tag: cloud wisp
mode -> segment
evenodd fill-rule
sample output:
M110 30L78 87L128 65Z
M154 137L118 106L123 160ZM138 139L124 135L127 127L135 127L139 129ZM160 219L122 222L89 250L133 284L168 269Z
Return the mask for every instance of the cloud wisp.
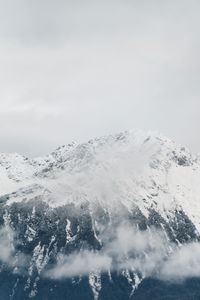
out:
M0 231L0 261L7 264L12 265L13 263L13 262L14 246L13 241L14 243L14 234L10 227L6 227L1 228Z
M71 277L82 276L87 275L91 272L95 270L100 270L104 272L111 268L111 264L112 260L109 256L103 253L99 253L91 251L82 251L80 252L76 252L68 256L64 255L60 255L58 258L58 263L55 268L52 269L46 273L46 276L49 277L56 279Z
M97 252L91 251L82 251L78 253L77 252L69 255L63 255L59 256L57 265L45 273L45 276L56 280L78 276L82 276L87 275L91 272L107 272L114 271L121 272L124 270L129 270L134 273L138 273L143 277L152 277L161 279L165 281L175 280L179 282L188 278L195 277L200 277L200 243L192 243L179 246L169 242L161 232L154 229L142 232L132 228L129 226L121 226L117 229L115 238L109 236L110 241L104 246L102 250Z
M181 281L188 278L197 277L195 278L200 277L200 244L198 243L192 243L184 245L183 246L170 255L169 259L163 265L160 273L162 278L166 280L174 280Z
M28 264L27 264L29 260L29 256L21 252L17 252L16 250L16 246L18 242L14 231L9 225L4 225L0 230L0 262L2 265L7 267L15 273L22 274L24 275L24 272Z
M68 255L59 253L57 256L57 263L50 269L44 267L41 274L42 276L56 280L75 277L86 276L93 272L109 273L113 271L118 272L122 272L129 269L130 272L140 274L141 277L152 277L160 279L164 281L175 281L178 283L190 278L196 278L200 277L200 243L194 242L177 246L173 243L169 242L163 233L153 228L145 231L140 231L128 225L121 225L116 229L115 233L108 233L104 238L106 242L100 251L88 250L75 251ZM31 258L21 253L17 253L15 246L16 246L15 235L13 231L10 227L6 226L0 229L0 262L10 268L13 272L21 274L26 269Z

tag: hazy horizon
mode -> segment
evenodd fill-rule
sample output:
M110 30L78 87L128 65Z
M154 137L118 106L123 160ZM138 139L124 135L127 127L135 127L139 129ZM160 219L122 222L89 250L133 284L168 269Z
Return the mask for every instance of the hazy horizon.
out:
M200 128L200 88L199 84L200 70L199 50L200 46L200 1L172 0L165 2L156 0L116 1L72 1L66 0L50 1L0 0L0 77L1 81L0 96L0 152L17 152L30 156L36 156L48 153L59 146L73 141L82 142L94 137L115 133L130 129L137 129L157 131L189 148L193 152L200 152L200 142L197 137L197 133Z

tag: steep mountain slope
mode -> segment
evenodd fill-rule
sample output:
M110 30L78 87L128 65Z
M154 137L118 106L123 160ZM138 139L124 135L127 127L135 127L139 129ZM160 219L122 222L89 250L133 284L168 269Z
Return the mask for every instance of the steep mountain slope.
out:
M191 242L198 243L200 236L200 160L186 149L159 134L130 131L115 135L103 137L78 145L73 143L59 148L47 156L30 160L17 154L0 154L0 219L1 229L0 236L1 248L0 299L26 299L30 297L37 299L140 299L173 299L184 299L182 295L186 292L189 300L191 285L197 298L200 282L188 281L183 285L171 285L171 294L166 294L168 284L164 280L161 284L157 278L163 273L159 265L183 245ZM138 267L138 260L143 264ZM161 287L159 293L157 287Z

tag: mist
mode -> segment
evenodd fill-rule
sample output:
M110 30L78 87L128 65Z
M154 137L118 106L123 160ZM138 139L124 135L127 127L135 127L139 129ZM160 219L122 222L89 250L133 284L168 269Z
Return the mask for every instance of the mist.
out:
M86 1L28 1L0 0L0 80L1 84L0 95L0 152L19 152L28 156L35 156L48 153L61 145L73 141L82 142L94 137L130 129L156 130L188 147L194 152L199 152L200 144L194 133L200 129L199 106L199 86L198 81L200 70L199 66L200 26L199 16L200 4L197 0L187 1L180 0L163 2L157 0L149 1Z
M200 275L199 261L200 253L200 245L197 241L182 245L177 245L167 240L164 233L152 227L145 231L139 231L135 228L129 225L120 224L117 228L115 234L103 238L107 240L100 251L83 250L67 255L59 254L57 260L57 264L51 269L44 272L43 276L56 280L74 277L86 276L93 272L100 273L105 273L116 272L121 273L125 270L129 272L137 273L141 278L150 277L169 282L173 281L180 284L185 280L189 278L198 278Z

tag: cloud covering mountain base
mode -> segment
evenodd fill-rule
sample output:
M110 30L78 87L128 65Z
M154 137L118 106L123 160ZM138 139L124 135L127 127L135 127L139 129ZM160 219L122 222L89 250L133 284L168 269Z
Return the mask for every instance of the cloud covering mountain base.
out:
M75 251L68 255L62 253L58 253L56 263L53 267L42 270L42 276L56 280L75 277L87 276L92 272L97 272L104 273L114 271L121 273L124 270L128 270L134 273L138 273L142 277L152 277L167 281L174 281L181 282L188 278L200 277L200 243L196 242L188 243L183 245L170 242L168 238L161 231L157 230L153 227L145 231L141 231L129 224L120 224L115 231L103 237L106 242L99 251L89 250L85 250ZM2 227L0 231L0 261L15 272L19 272L26 269L31 258L24 254L16 252L17 242L15 239L15 234L10 227Z

